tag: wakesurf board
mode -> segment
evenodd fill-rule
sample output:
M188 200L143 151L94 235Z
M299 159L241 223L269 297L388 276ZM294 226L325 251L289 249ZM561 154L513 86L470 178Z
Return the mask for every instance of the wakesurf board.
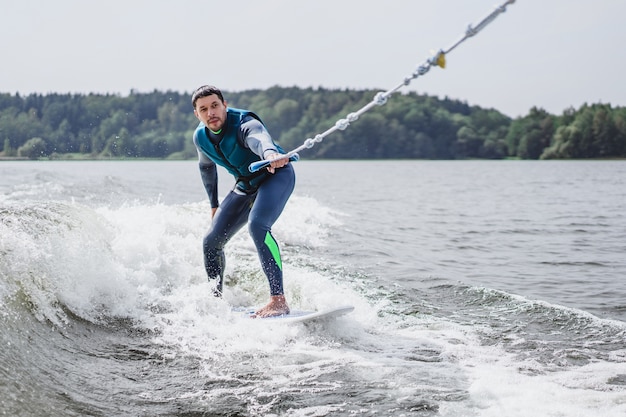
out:
M345 306L334 307L316 311L304 310L292 310L289 314L271 317L262 318L260 317L253 318L254 320L258 320L262 322L274 322L284 324L303 323L321 321L325 321L333 319L343 315L348 314L354 310L354 306L345 305ZM246 313L248 317L252 318L254 311L248 310Z

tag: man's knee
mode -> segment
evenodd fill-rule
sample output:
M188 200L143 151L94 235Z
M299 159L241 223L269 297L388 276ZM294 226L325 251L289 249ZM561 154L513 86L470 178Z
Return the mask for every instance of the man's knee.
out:
M250 235L255 242L263 242L267 233L271 229L261 222L252 220L248 223L248 228Z
M217 250L218 251L223 249L224 244L213 232L209 232L204 236L203 241L203 247L205 251L213 250Z

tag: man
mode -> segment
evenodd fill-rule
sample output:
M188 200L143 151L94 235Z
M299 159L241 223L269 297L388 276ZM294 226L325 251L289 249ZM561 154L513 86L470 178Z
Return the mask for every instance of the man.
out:
M259 117L250 111L227 107L221 91L217 87L205 85L197 89L192 96L193 112L200 122L194 133L193 140L198 152L201 177L212 207L212 224L203 241L204 261L209 281L215 283L214 296L221 296L225 263L224 246L246 222L255 245L270 288L270 300L268 304L256 312L254 317L270 317L289 313L289 308L284 295L282 265L279 248L271 232L271 228L282 212L295 186L295 174L288 158L281 157L285 152L274 142ZM218 200L216 163L222 166L236 178L236 184L220 205ZM251 173L248 168L249 164L264 159L272 162L267 168Z

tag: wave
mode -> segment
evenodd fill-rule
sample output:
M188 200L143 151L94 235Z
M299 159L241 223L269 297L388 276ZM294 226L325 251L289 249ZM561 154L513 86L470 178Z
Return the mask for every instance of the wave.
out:
M344 415L370 409L382 414L425 412L448 416L460 415L469 409L477 415L498 415L498 410L519 410L522 403L513 393L520 385L544 407L551 407L542 390L585 410L596 416L619 407L597 409L597 391L618 401L626 355L616 341L624 337L622 325L579 312L489 289L433 281L429 291L415 292L397 285L391 287L347 264L358 264L358 258L343 262L329 256L328 239L341 230L343 214L325 208L312 198L294 196L274 230L284 252L285 284L292 308L311 309L340 304L354 304L357 310L349 318L325 327L265 327L232 311L233 306L255 306L267 301L267 284L260 271L255 249L246 231L236 235L227 247L226 289L223 300L212 298L202 265L201 238L211 218L207 203L176 204L140 203L93 207L69 202L0 201L0 295L6 308L0 317L3 342L20 348L1 352L3 378L20 388L8 394L16 398L30 386L37 388L31 405L14 415L45 414L42 410L67 409L67 415L130 415L149 410L154 415L172 415L181 410L262 415L288 410ZM580 387L590 397L578 401ZM565 340L574 334L580 336L571 344ZM324 404L309 403L312 394ZM609 340L606 350L597 342ZM550 415L535 408L535 415ZM526 410L508 415L527 415ZM592 374L592 383L583 377ZM551 415L559 415L555 405Z
M626 323L617 320L603 319L581 309L567 307L541 300L537 300L489 288L460 285L454 288L462 304L460 317L470 318L481 335L484 344L501 346L504 350L513 354L521 361L531 358L534 364L532 372L545 372L591 364L597 361L626 362Z
M202 236L210 221L210 209L204 202L169 206L158 204L127 204L117 208L103 206L94 208L69 202L33 201L7 201L0 204L0 291L3 298L20 297L36 317L61 326L68 322L67 311L89 322L99 323L107 318L126 317L140 321L145 318L145 312L155 309L154 303L178 289L205 283L201 251ZM296 256L298 247L316 247L324 245L327 227L335 222L335 216L327 209L317 206L311 198L296 198L274 229L278 239L285 242L286 251L292 250ZM227 257L236 259L227 270L228 279L238 280L258 269L255 250L246 233L240 233L227 248ZM263 287L263 280L259 280L259 287Z

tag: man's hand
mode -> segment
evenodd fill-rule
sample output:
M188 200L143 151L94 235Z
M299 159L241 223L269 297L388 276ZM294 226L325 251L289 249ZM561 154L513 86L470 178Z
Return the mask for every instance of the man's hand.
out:
M271 161L269 166L267 168L268 171L273 174L275 171L275 169L280 168L284 166L289 163L289 158L287 157L283 154L278 153L274 153L267 156L265 160Z

